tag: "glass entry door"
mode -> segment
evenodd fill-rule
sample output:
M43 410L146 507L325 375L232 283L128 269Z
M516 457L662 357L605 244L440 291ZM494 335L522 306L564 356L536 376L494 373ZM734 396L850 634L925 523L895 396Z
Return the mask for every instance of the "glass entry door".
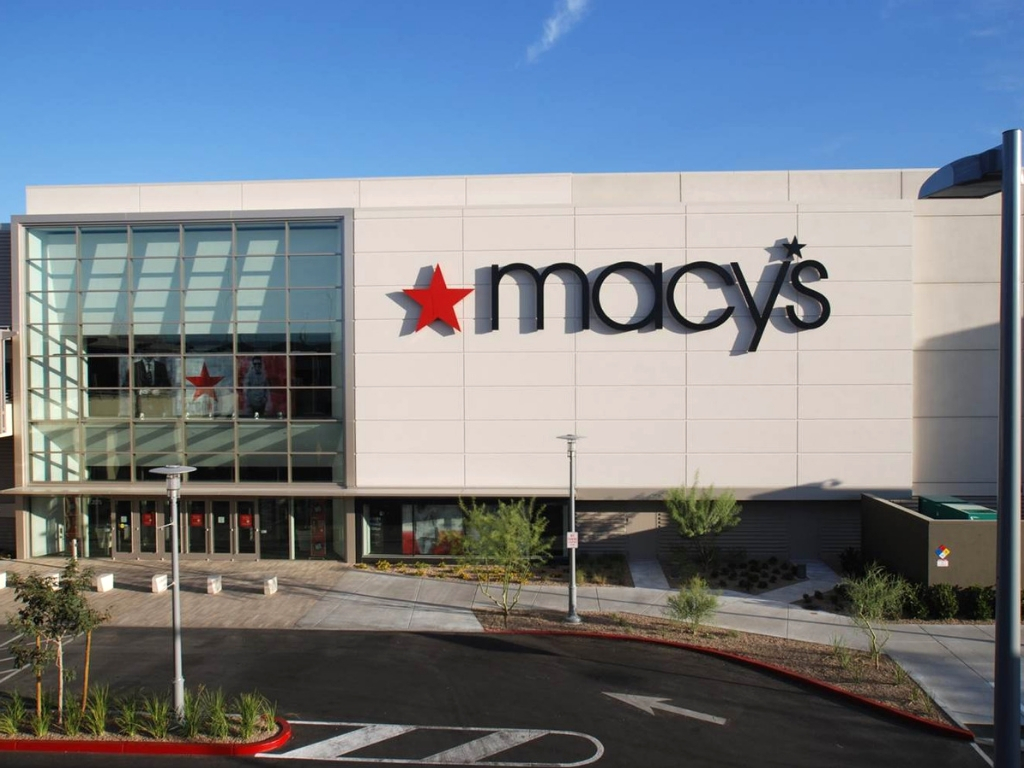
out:
M185 543L184 551L193 554L206 554L208 550L208 537L209 525L206 502L201 500L189 500L187 504L179 522Z
M166 502L162 500L145 499L141 500L114 500L111 525L113 530L113 552L115 556L121 555L143 559L156 559L170 554L170 528L166 525Z
M231 503L227 501L212 501L212 522L213 554L232 554L232 526Z

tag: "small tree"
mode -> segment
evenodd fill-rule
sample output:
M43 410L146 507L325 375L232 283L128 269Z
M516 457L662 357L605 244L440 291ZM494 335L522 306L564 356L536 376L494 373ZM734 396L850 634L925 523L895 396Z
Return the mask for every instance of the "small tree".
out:
M472 500L468 505L460 498L460 507L464 514L465 535L462 540L459 560L480 567L481 590L502 612L506 629L509 615L518 603L523 586L532 576L536 567L549 559L553 539L546 536L546 521L542 515L543 508L535 509L533 500L499 501L496 508L490 509Z
M41 717L41 694L43 669L52 661L56 663L58 676L57 689L57 712L58 724L62 724L65 679L69 676L64 664L64 639L85 633L87 642L83 693L87 695L89 657L91 652L91 633L95 628L108 619L108 615L100 612L90 606L85 594L88 588L90 572L81 570L77 560L69 559L60 577L59 585L37 574L14 578L15 600L23 604L16 618L11 620L11 627L24 639L12 645L12 651L19 665L30 665L36 675L37 715Z
M900 576L886 572L883 566L876 563L867 566L863 577L844 579L845 589L851 616L856 626L864 632L869 642L869 652L877 668L882 651L889 638L889 633L879 626L883 621L900 618L909 583Z
M695 474L693 486L684 485L669 489L665 495L665 504L681 535L693 541L700 565L707 569L715 556L716 548L713 543L713 537L739 524L742 507L736 502L735 495L729 490L717 492L713 486L699 487L699 474Z
M697 634L701 625L707 621L714 613L718 606L718 597L708 587L704 579L699 576L693 576L687 583L682 585L676 595L669 596L666 608L667 615L674 620L687 623L692 633Z

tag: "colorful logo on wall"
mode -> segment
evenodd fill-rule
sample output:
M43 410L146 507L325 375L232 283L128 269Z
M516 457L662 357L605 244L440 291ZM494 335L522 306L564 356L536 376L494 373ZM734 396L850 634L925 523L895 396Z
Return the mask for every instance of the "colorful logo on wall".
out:
M639 331L646 328L663 329L666 313L684 329L694 332L708 331L718 327L731 318L738 308L747 309L754 325L753 335L747 344L747 352L756 351L784 287L788 284L787 295L798 302L785 305L784 316L796 330L810 330L824 325L832 314L829 299L810 285L829 277L825 265L813 259L803 259L802 249L807 246L795 237L775 244L785 250L784 259L776 265L769 263L759 280L750 282L738 262L723 265L708 261L689 262L674 270L666 281L662 262L650 266L632 261L621 261L589 274L575 263L560 262L541 268L518 262L504 265L492 264L490 268L490 330L499 331L500 282L507 276L517 273L528 279L518 281L522 292L528 289L532 279L536 311L536 330L544 330L544 290L547 279L556 272L565 279L567 293L578 289L582 331L590 329L591 311L609 329L620 332ZM474 289L448 289L439 266L435 266L429 288L403 290L421 306L416 332L437 320L461 331L453 307ZM630 275L629 282L640 296L653 295L653 300L647 312L624 323L610 316L603 303L602 290L608 278ZM678 283L691 272L705 280L709 288L723 291L724 306L700 318L687 316L676 301ZM762 296L755 296L759 282L769 286Z
M455 305L474 290L463 288L454 289L447 287L440 265L436 265L434 269L429 287L424 289L404 289L404 293L420 305L420 313L415 330L418 331L436 321L441 321L456 330L461 330L455 311Z

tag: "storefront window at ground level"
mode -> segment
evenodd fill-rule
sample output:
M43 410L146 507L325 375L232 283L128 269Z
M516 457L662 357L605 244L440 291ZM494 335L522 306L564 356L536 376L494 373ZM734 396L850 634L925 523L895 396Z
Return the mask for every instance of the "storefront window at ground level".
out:
M318 221L238 222L48 228L28 228L25 243L25 367L28 386L29 472L31 482L144 480L150 467L182 462L198 467L193 482L340 482L344 480L341 221Z
M180 544L182 557L192 559L343 559L345 550L345 514L342 500L316 497L231 499L204 499L189 496L182 498L179 508ZM167 559L172 551L166 497L142 499L115 499L101 496L31 497L29 507L30 556L71 555L76 541L78 555L86 558Z
M392 498L375 498L356 501L360 513L362 533L361 553L366 556L447 557L463 534L463 515L458 499L423 500ZM547 521L547 535L553 537L552 555L564 554L564 537L566 514L565 502L561 500L536 500L536 507ZM477 503L494 504L494 499L479 499Z

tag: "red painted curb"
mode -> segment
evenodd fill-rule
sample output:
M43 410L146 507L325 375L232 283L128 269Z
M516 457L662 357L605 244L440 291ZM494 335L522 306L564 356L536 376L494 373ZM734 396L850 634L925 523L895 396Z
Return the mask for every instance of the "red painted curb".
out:
M163 755L244 756L249 756L279 748L291 738L292 733L291 724L279 716L276 720L280 730L274 735L262 741L249 743L211 743L117 740L107 739L103 740L35 739L0 739L0 751L57 752Z
M567 630L485 630L489 634L551 636L562 635L650 643L689 650L737 662L754 668L763 670L850 700L855 703L905 721L911 725L933 730L944 735L963 740L974 741L975 737L971 731L959 727L942 724L858 695L819 680L802 675L789 669L717 649L676 641L610 633Z

